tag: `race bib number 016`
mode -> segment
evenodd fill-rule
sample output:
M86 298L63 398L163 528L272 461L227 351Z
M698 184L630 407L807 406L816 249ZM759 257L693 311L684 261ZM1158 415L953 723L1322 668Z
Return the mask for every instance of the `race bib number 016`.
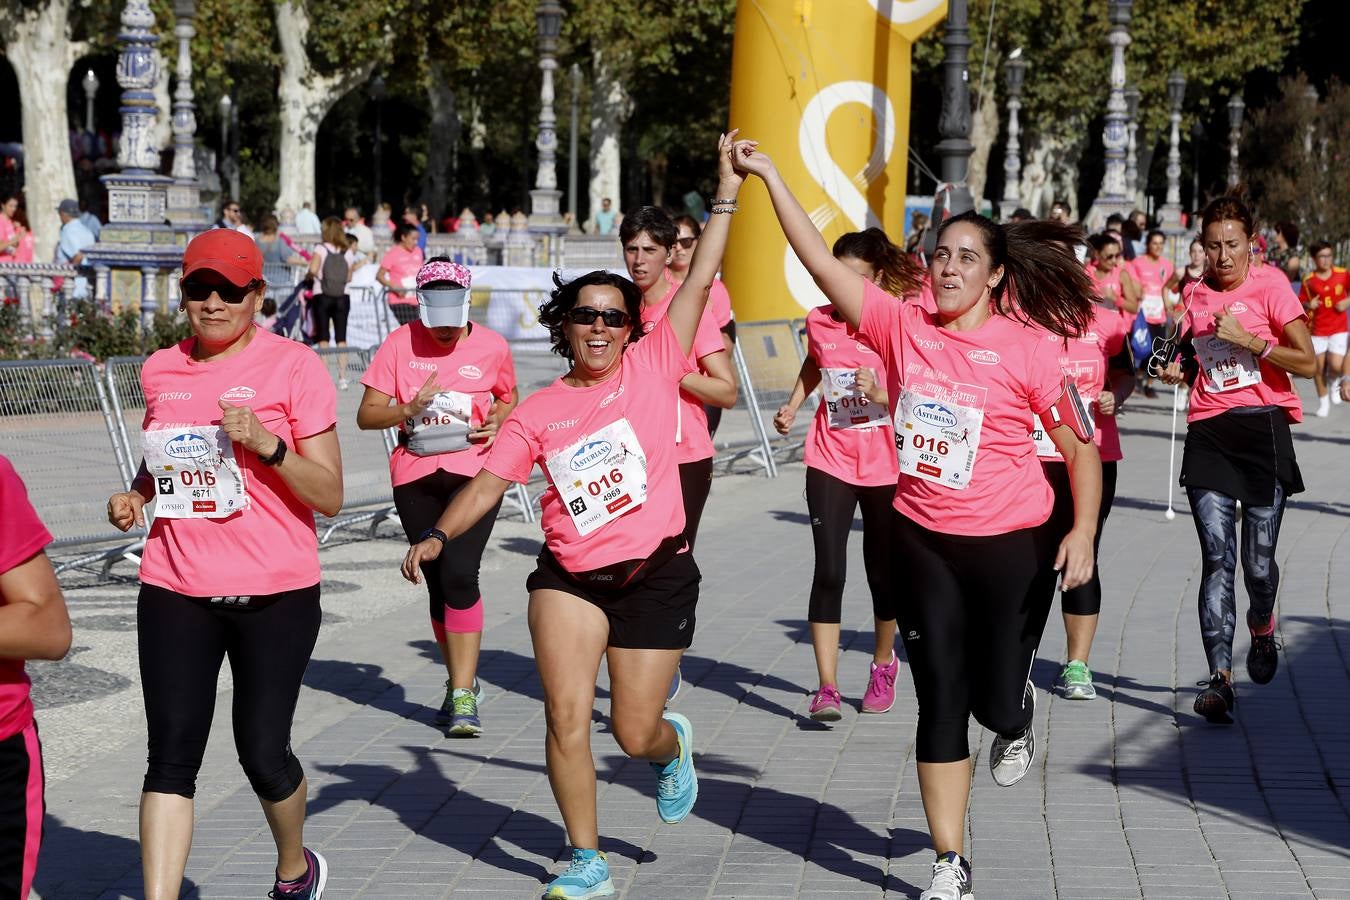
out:
M144 455L146 466L156 485L155 516L167 518L224 518L247 508L249 503L243 475L234 456L232 443L219 426L206 425L197 427L149 429L144 435Z
M579 536L584 536L642 505L647 498L647 467L644 453L626 417L610 424L550 457L546 464L549 477L571 517Z
M912 391L902 390L897 415L896 441L900 472L955 489L964 489L969 484L979 445L983 416L982 409L939 400Z
M1211 390L1217 393L1241 389L1259 383L1261 378L1256 358L1251 351L1220 339L1213 335L1196 339L1195 346Z
M472 399L470 395L454 391L444 391L435 395L430 404L417 415L406 420L404 427L409 437L407 450L417 456L430 456L442 453L462 451L469 447L468 436L472 414Z
M822 386L827 406L829 428L837 429L865 429L889 424L889 416L883 407L870 401L858 388L856 382L856 370L847 368L821 368ZM876 373L871 369L874 379Z

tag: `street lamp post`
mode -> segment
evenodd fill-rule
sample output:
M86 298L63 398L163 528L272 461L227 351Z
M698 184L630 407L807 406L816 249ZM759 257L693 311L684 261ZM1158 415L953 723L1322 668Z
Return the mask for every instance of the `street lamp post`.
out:
M1136 86L1130 85L1124 92L1127 116L1126 179L1126 194L1130 203L1138 207L1139 183L1138 169L1137 118L1140 99L1140 92Z
M974 149L969 139L971 127L967 61L970 44L967 0L949 0L947 21L943 40L944 56L943 62L944 84L938 130L942 140L934 147L940 158L940 171L942 182L938 187L932 213L933 228L928 231L924 249L930 254L935 250L937 227L945 217L974 209L974 201L967 183L970 157Z
M369 92L375 106L375 139L373 151L373 162L374 166L373 179L373 198L372 212L378 208L383 199L382 194L382 145L383 141L382 118L382 107L387 94L386 84L382 76L377 74L370 84Z
M567 207L570 219L569 233L581 234L578 219L577 197L578 193L578 136L579 106L582 83L582 75L580 67L577 63L573 63L570 69L571 95Z
M1167 191L1165 203L1160 212L1160 222L1164 228L1181 228L1180 178L1181 174L1180 155L1180 127L1186 87L1186 77L1178 70L1174 70L1167 79L1167 91L1169 103L1170 119L1169 149L1166 169L1167 183Z
M91 134L95 133L95 98L100 85L99 80L91 68L81 81L86 100L85 121L85 131Z
M1109 0L1108 14L1111 27L1107 40L1112 49L1112 63L1110 69L1110 89L1103 135L1105 170L1097 198L1089 212L1088 221L1097 226L1114 212L1123 214L1127 212L1130 201L1127 194L1126 171L1126 150L1128 142L1126 84L1125 49L1131 42L1129 28L1133 0Z
M538 165L534 190L530 191L531 199L530 230L553 234L559 234L566 230L559 213L561 194L557 187L556 160L557 144L554 83L553 74L557 66L556 56L564 11L558 0L538 0L536 11L539 63L542 74L542 81L540 94L541 106L535 145L538 152Z
M1005 65L1005 83L1007 91L1008 124L1004 166L1005 174L1005 183L999 216L1005 220L1009 219L1014 211L1021 206L1020 195L1020 160L1019 125L1020 97L1027 63L1021 58L1021 49L1017 48L1009 57Z
M1193 169L1191 210L1199 210L1201 206L1200 158L1201 145L1206 135L1204 127L1198 116L1192 126L1190 134L1193 154Z
M220 99L219 104L221 137L220 144L220 162L219 166L222 185L227 188L230 182L230 124L233 107L233 101L229 94L225 92Z
M1245 110L1245 104L1240 94L1235 92L1227 105L1229 129L1229 160L1228 183L1230 187L1236 186L1240 180L1239 149L1243 121Z

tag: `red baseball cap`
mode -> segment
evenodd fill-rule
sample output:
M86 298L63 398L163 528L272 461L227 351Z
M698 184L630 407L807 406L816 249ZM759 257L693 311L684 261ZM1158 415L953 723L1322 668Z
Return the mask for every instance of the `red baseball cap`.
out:
M182 275L184 279L201 269L215 272L237 286L242 287L253 281L263 281L263 257L260 249L252 238L233 229L217 228L199 234L189 242L184 252L182 264Z

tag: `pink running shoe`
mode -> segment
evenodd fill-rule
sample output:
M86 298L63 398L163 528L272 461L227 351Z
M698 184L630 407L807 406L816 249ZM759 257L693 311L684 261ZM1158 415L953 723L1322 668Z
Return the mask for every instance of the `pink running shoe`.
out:
M841 708L842 698L835 685L829 684L821 687L814 695L809 708L810 718L816 721L827 722L837 721L841 719Z
M895 699L895 683L898 671L898 659L893 650L891 662L883 666L879 666L874 662L870 664L869 682L862 703L862 713L887 713L892 707Z

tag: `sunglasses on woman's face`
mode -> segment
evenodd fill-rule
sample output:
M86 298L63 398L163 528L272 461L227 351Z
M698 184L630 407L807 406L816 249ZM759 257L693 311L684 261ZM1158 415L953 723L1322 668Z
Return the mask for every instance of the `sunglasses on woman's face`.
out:
M566 317L571 323L585 326L592 325L599 317L605 326L613 328L623 327L629 323L629 316L625 311L612 308L601 310L584 306L576 306L567 311Z
M688 236L686 237L677 237L676 242L682 249L687 250L692 249L699 238L692 236Z
M227 283L221 284L200 282L189 280L181 283L181 293L185 300L196 302L203 302L209 299L213 292L218 294L223 302L230 304L238 304L243 302L249 295L260 287L261 283L257 281L251 281L245 285L239 286Z

